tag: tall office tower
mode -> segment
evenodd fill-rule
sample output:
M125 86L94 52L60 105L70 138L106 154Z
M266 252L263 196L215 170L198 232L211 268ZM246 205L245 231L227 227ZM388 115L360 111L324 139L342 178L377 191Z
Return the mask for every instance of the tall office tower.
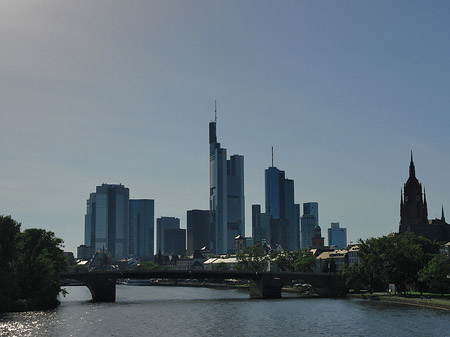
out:
M87 201L86 213L85 218L85 232L84 245L90 249L92 254L95 250L95 229L96 207L96 194L91 192L90 197Z
M260 244L261 243L260 239L257 235L258 219L258 215L261 214L261 205L260 205L254 204L256 205L252 205L252 236L255 244L259 243Z
M148 199L140 199L138 200L130 200L130 235L129 233L130 241L130 255L137 256L154 255L154 200Z
M235 244L234 239L239 235L245 238L245 213L244 190L244 157L240 155L232 155L227 162L227 253L235 253Z
M210 251L210 244L211 240L210 231L210 219L208 210L188 210L187 213L187 255L193 255L194 250L199 250L205 247Z
M303 215L301 218L301 224L300 245L301 249L307 249L312 247L312 239L314 236L314 228L319 224L318 207L318 203L316 202L303 203Z
M277 167L272 166L265 170L265 190L266 212L271 215L272 219L278 219L287 220L287 222L281 222L277 223L277 227L285 225L290 229L286 232L289 237L288 241L283 241L284 245L283 248L287 250L297 250L299 241L299 219L297 218L298 212L298 206L295 206L294 199L294 181L290 179L285 179L285 172L278 169ZM272 244L280 244L282 243L275 240Z
M245 221L244 214L244 164L243 156L234 155L227 162L227 151L217 142L216 129L216 120L209 123L210 167L210 208L211 224L212 250L217 254L224 254L234 252L234 236L240 235L244 236Z
M347 235L346 228L340 228L340 226L339 222L332 222L330 228L328 228L328 245L331 246L335 246L342 249L347 247Z
M271 244L271 221L270 223L271 218L270 214L266 213L261 213L261 205L252 205L252 221L253 241L254 245L260 246L264 246L266 244Z
M165 233L167 229L179 229L180 227L180 220L179 218L171 217L160 217L162 218L157 218L157 241L156 254L158 254L160 250L162 254L164 254L168 253L164 245L165 245Z
M170 229L165 229L164 240L164 249L166 255L177 255L186 256L186 229L172 228L168 228Z
M90 198L87 202L87 212L85 218L85 246L93 246L95 250L106 248L113 258L127 257L129 254L129 189L120 184L103 184L96 187L96 192L90 194Z

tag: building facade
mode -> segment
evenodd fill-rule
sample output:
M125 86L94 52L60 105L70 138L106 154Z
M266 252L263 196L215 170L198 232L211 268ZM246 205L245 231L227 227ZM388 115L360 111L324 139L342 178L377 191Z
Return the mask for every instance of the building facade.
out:
M154 254L154 200L148 199L143 199L133 200L130 200L130 234L129 232L130 242L129 248L131 256L146 256Z
M195 250L200 250L205 247L209 252L211 243L210 226L210 216L208 210L188 210L187 213L187 255L193 255Z
M343 249L347 247L347 233L346 228L340 228L340 226L339 222L332 222L330 228L328 228L328 244L330 247L333 246Z
M164 255L166 255L170 252L166 250L165 244L165 236L166 230L171 229L179 229L180 227L180 219L175 217L160 217L162 218L157 218L157 244L156 249L158 254L160 252Z
M234 155L227 161L227 150L220 145L217 141L216 128L216 121L209 123L209 146L210 198L211 242L211 250L217 254L225 254L234 252L234 237L238 235L245 236L244 191L244 157L239 155Z
M85 217L85 245L89 247L94 247L94 250L100 250L105 249L110 253L113 258L120 258L129 256L129 189L121 184L103 184L96 187L96 192L90 194L90 198L87 202L87 209Z
M186 229L174 228L170 228L165 230L164 239L164 245L165 255L177 255L186 256Z
M445 243L450 241L450 225L446 223L444 215L443 205L441 219L428 220L428 211L425 190L419 182L415 174L415 166L411 151L411 157L409 169L409 178L405 184L401 195L400 206L400 214L399 233L412 232L420 236L426 237L432 241Z
M285 220L283 221L276 221L276 228L271 229L273 233L277 233L277 235L271 238L272 244L281 244L285 250L298 250L300 241L299 228L299 205L296 205L294 201L294 181L290 179L285 179L285 172L280 170L276 166L272 166L265 170L265 209L266 213L270 215L273 220ZM283 237L284 244L278 241L279 237ZM284 229L280 228L279 226L285 226L288 228ZM281 233L287 233L285 235L281 235Z
M314 229L318 224L319 226L318 202L309 202L303 204L303 215L301 218L300 241L300 247L303 249L307 249L312 247L312 239L314 236Z

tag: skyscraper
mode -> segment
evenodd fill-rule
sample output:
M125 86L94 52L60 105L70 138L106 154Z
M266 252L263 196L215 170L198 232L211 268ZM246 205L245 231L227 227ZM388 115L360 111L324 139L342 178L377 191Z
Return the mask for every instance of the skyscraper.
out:
M153 255L154 253L154 200L148 199L141 199L137 200L130 200L130 255L138 256Z
M162 217L157 219L157 249L156 247L157 252L155 253L159 253L160 250L162 254L170 253L166 250L165 243L165 236L166 230L171 229L179 229L180 227L180 220L179 218L171 217Z
M216 120L209 123L209 141L210 149L209 153L210 169L210 205L212 250L217 254L224 254L234 252L234 237L240 234L245 237L244 196L244 157L239 155L234 155L227 161L227 150L220 145L217 141L216 128Z
M211 237L210 234L210 219L208 210L188 210L187 213L187 255L192 255L194 252L194 250L199 250L206 246L207 250L210 250Z
M164 239L164 246L165 254L170 255L177 255L186 256L186 229L174 228L170 228L165 230Z
M314 228L319 225L318 206L318 202L309 202L303 204L303 215L301 219L300 247L303 249L312 248L312 239L314 236Z
M119 185L111 184L103 184L96 187L96 192L90 194L90 198L87 202L87 210L85 218L85 245L92 247L96 250L106 248L113 258L127 257L129 254L129 189L120 184Z
M299 227L298 210L299 206L295 205L294 198L294 181L290 179L285 179L285 172L272 165L272 166L265 170L265 199L266 213L270 215L273 220L279 219L287 221L276 221L277 226L270 230L277 235L272 237L272 244L282 244L284 249L291 250L297 250L299 247ZM283 237L283 243L276 239ZM283 225L289 228L288 229L284 229ZM286 234L289 238L284 238ZM277 230L281 231L278 234Z
M342 249L347 247L347 235L346 228L340 228L340 226L339 222L332 222L330 228L328 228L328 245L331 246L335 246Z
M253 240L254 244L259 246L263 246L271 243L271 218L270 214L266 213L261 213L261 205L252 205L252 218Z
M235 245L234 238L239 235L245 238L245 213L244 190L244 157L240 155L232 155L227 162L227 253L235 253Z

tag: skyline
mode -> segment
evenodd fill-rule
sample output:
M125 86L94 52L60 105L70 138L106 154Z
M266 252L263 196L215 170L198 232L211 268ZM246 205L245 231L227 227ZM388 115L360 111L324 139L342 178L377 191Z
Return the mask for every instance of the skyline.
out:
M251 232L251 204L264 204L264 170L271 166L271 146L275 147L274 165L295 181L295 203L318 201L322 236L333 221L347 229L348 242L397 231L400 218L400 191L407 179L410 154L412 149L418 179L426 189L429 218L440 217L442 203L445 211L450 209L449 149L450 141L446 135L449 123L450 47L448 35L450 24L446 17L450 4L444 1L429 3L410 1L363 3L357 1L316 3L303 1L274 4L268 1L252 2L135 2L132 6L114 0L83 4L46 1L7 1L0 2L0 41L4 47L0 59L1 125L0 212L22 223L22 228L36 227L51 230L65 241L66 250L73 251L83 242L86 201L94 188L103 183L124 185L130 189L130 199L155 199L155 217L172 216L180 219L181 228L186 228L186 210L209 209L208 123L214 119L214 99L218 103L217 138L230 155L239 154L245 157L245 214L246 236Z

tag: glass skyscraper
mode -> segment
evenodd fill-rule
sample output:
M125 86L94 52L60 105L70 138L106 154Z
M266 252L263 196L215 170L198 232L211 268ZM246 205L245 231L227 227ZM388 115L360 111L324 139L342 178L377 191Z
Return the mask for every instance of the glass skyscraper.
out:
M162 217L157 219L157 244L156 253L158 254L160 250L162 254L170 253L166 250L165 243L165 236L166 230L171 229L179 229L180 227L180 220L179 218L171 217Z
M285 221L275 221L276 225L272 231L272 243L278 244L282 244L284 249L291 250L297 250L299 247L299 205L296 205L294 199L294 181L290 179L285 179L285 172L280 170L276 166L272 166L265 170L265 207L266 213L270 215L272 219L287 220ZM284 239L275 239L275 237Z
M137 256L154 255L154 200L148 199L140 199L138 200L130 200L130 249L130 255Z
M209 141L210 149L209 154L210 170L210 208L211 230L211 250L217 254L221 254L234 253L234 237L238 235L245 236L244 191L244 157L239 155L234 155L227 161L227 150L221 147L220 143L217 142L216 129L216 121L209 123Z
M347 237L346 228L340 228L340 226L339 222L332 222L330 228L328 228L328 245L331 246L335 246L342 249L347 247Z
M314 236L314 228L319 224L318 207L318 202L309 202L303 204L303 215L301 219L300 247L303 249L307 249L312 247L312 239Z
M93 248L96 250L107 249L111 256L115 258L127 257L129 254L129 189L120 184L103 184L96 187L96 192L90 194L90 198L87 202L87 210L85 218L85 245Z

